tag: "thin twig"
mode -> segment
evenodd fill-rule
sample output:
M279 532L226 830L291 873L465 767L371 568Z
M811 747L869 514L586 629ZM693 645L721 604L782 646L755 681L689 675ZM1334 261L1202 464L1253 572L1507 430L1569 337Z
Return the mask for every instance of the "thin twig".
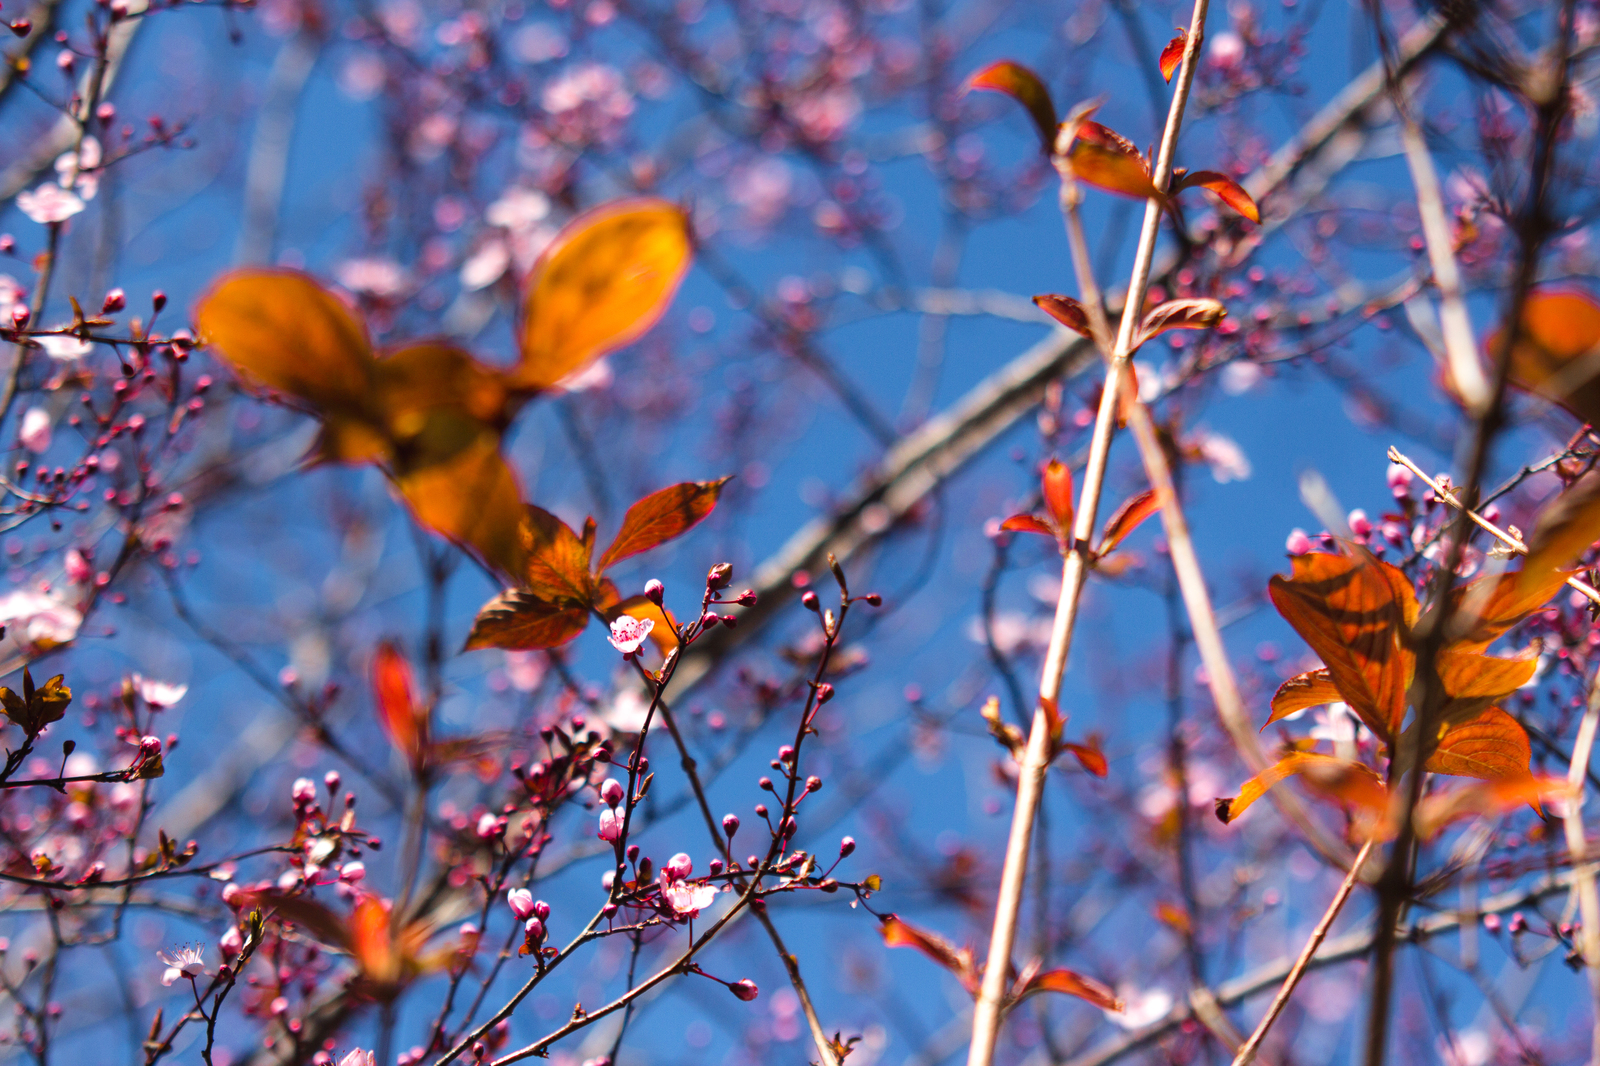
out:
M1595 1001L1595 1016L1590 1063L1600 1064L1600 892L1597 892L1595 866L1588 858L1582 810L1584 799L1585 778L1600 718L1600 674L1591 682L1587 708L1581 721L1569 768L1568 781L1571 792L1566 805L1565 834L1573 865L1574 886L1582 916L1582 926L1577 938L1588 973Z

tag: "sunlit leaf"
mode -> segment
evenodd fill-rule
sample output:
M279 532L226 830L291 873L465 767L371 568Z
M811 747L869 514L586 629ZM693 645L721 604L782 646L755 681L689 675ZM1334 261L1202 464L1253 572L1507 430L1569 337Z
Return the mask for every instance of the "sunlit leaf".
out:
M371 678L375 704L379 723L393 747L402 754L413 768L421 768L428 741L428 709L419 697L411 664L402 651L391 642L385 641L379 645L372 661Z
M1387 791L1381 778L1366 765L1315 753L1296 752L1287 755L1243 784L1237 797L1217 799L1215 805L1217 817L1226 824L1234 820L1275 785L1288 777L1299 775L1316 791L1373 815L1381 816L1387 807Z
M1453 608L1457 619L1463 618L1468 607L1476 608L1469 627L1455 630L1459 635L1453 643L1454 647L1464 650L1481 650L1546 604L1562 587L1572 572L1545 568L1534 572L1525 568L1512 572L1486 576L1452 590ZM1484 583L1492 583L1493 588L1485 593Z
M664 313L691 263L692 249L687 217L679 207L660 199L622 200L588 212L570 222L542 254L530 274L523 310L522 358L512 377L523 388L548 388L587 366L603 354L640 338Z
M1164 199L1162 195L1155 187L1143 158L1136 150L1131 154L1124 152L1102 140L1089 139L1080 134L1067 157L1071 171L1077 179L1107 191L1131 197ZM1098 123L1084 123L1084 128L1099 127Z
M1102 532L1099 544L1095 552L1097 558L1103 558L1115 550L1120 543L1146 520L1160 510L1155 490L1145 490L1126 500L1108 519Z
M1152 338L1173 329L1211 329L1227 315L1227 310L1221 302L1210 298L1186 298L1166 301L1158 305L1146 313L1138 329L1135 346L1141 345Z
M1253 223L1260 223L1259 209L1253 199L1243 187L1227 175L1214 171L1201 170L1186 173L1175 183L1174 192L1189 188L1204 188L1214 193L1230 208Z
M569 602L552 603L524 590L509 589L496 596L480 610L464 647L467 651L490 647L512 650L548 649L567 643L583 631L589 619L589 608Z
M1530 291L1523 305L1520 328L1508 356L1511 382L1562 406L1590 425L1600 424L1600 304L1587 292L1572 288L1549 288ZM1486 347L1492 358L1498 355L1506 339L1504 326L1489 337Z
M1187 45L1188 37L1187 29L1177 28L1176 35L1163 49L1159 58L1159 65L1163 78L1169 83L1179 68Z
M1008 517L1001 524L1000 528L1005 531L1034 533L1053 538L1057 537L1057 531L1043 519L1034 515L1021 514Z
M978 71L967 80L965 91L982 90L999 92L1011 97L1027 110L1039 135L1045 152L1051 152L1057 128L1057 113L1048 91L1039 77L1027 67L1012 61L1000 61Z
M587 605L593 598L592 580L589 569L593 541L581 538L558 517L534 505L528 505L521 528L522 541L527 560L525 587L535 595L551 602L571 601Z
M1532 679L1538 667L1537 648L1531 647L1518 656L1506 658L1485 655L1475 650L1464 650L1457 644L1441 650L1436 661L1436 669L1447 698L1440 720L1443 725L1453 726L1473 720L1492 705L1501 701Z
M1070 297L1056 294L1041 294L1033 297L1033 302L1063 326L1085 337L1092 337L1092 332L1086 311L1080 302Z
M253 269L225 274L201 299L194 314L201 341L241 372L249 383L263 385L310 404L321 414L365 422L379 422L374 402L373 354L363 326L349 308L310 277L297 271Z
M1516 719L1498 707L1491 707L1472 720L1450 728L1439 740L1436 748L1424 763L1424 770L1436 773L1485 779L1518 779L1530 776L1531 749L1526 732Z
M1433 836L1451 823L1470 817L1495 817L1509 813L1525 804L1542 811L1542 801L1549 799L1566 800L1572 794L1564 778L1526 775L1507 779L1489 780L1425 797L1416 805L1415 824L1419 835L1425 839Z
M713 481L680 483L658 491L634 503L625 514L620 531L600 559L597 571L603 573L617 562L651 549L688 531L711 513L729 476Z
M1290 678L1281 684L1271 701L1271 714L1262 729L1283 718L1308 708L1344 701L1344 697L1335 685L1328 669L1317 669Z
M1089 744L1080 744L1069 742L1064 743L1062 747L1074 755L1084 770L1097 777L1106 778L1109 772L1109 765L1106 757L1100 747L1097 739L1092 739Z
M1079 997L1104 1010L1120 1012L1124 1005L1111 988L1099 981L1067 969L1058 968L1034 974L1018 991L1015 997L1019 1000L1035 994L1047 992L1067 994Z
M445 418L429 419L429 434L442 449L446 440L452 450L447 459L415 461L414 465L398 466L393 473L395 483L418 523L471 550L501 574L514 576L524 569L525 545L521 532L523 504L517 478L501 454L499 435L476 425Z
M1045 466L1041 479L1041 489L1046 511L1058 530L1065 533L1071 530L1074 515L1073 486L1070 468L1056 459L1051 459Z
M1274 575L1269 584L1269 596L1280 613L1320 657L1345 701L1380 739L1388 742L1398 731L1406 713L1408 692L1415 666L1415 656L1408 646L1409 629L1415 624L1419 608L1410 582L1399 570L1355 546L1347 546L1342 554L1309 553L1293 558L1293 576Z
M1565 569L1580 559L1596 540L1600 540L1600 474L1589 472L1539 512L1528 540L1529 553L1523 563L1519 586L1533 593L1551 581L1551 571Z
M882 920L880 931L886 945L890 947L913 947L955 974L970 991L976 991L977 975L972 953L969 949L956 947L953 943L939 935L910 925L891 913Z

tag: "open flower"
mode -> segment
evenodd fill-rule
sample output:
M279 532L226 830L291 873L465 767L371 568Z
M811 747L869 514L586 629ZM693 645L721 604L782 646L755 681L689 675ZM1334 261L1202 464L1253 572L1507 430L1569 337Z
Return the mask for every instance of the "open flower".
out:
M615 648L626 656L636 653L654 627L654 620L637 618L627 615L623 615L611 622L608 640Z
M508 891L508 904L519 920L525 921L534 915L534 901L530 891L522 888L513 888Z
M78 195L52 182L21 193L17 197L17 205L27 217L39 224L54 224L63 222L84 210L85 203Z
M376 1057L374 1052L360 1049L352 1049L339 1060L338 1066L376 1066Z
M710 906L715 900L718 890L714 885L697 885L686 881L670 880L667 874L663 873L661 880L661 897L679 919L696 918L702 909Z
M18 589L0 598L0 625L5 625L14 637L43 650L67 643L74 639L83 621L82 613L76 608L49 594Z
M142 699L152 708L159 709L171 707L183 698L189 687L185 684L175 684L155 680L136 673L132 675L132 682Z
M170 955L164 952L157 952L158 959L167 967L161 982L168 987L181 978L193 979L206 973L203 957L203 946L186 945L179 948Z

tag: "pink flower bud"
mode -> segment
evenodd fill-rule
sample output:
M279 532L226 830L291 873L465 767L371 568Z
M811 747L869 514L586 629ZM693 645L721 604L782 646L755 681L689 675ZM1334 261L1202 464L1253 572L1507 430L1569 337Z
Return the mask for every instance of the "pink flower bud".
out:
M743 979L729 986L734 995L741 1000L747 1002L755 1000L759 994L759 990L755 983L748 979Z
M113 288L107 292L103 300L102 313L108 314L118 312L124 309L126 305L126 295L124 290L120 288Z
M1290 533L1286 541L1286 549L1290 555L1303 555L1311 551L1312 544L1310 539L1303 529L1295 528Z
M1408 495L1414 476L1411 470L1397 463L1392 463L1387 470L1386 480L1394 495L1398 498Z
M346 862L341 868L340 878L344 882L353 884L363 880L365 873L364 863L358 861Z
M325 774L324 783L330 793L337 793L341 782L341 775L335 770L330 770Z
M740 824L740 819L735 815L730 813L725 816L722 821L722 828L727 837L732 838L736 833Z
M525 934L528 941L535 944L542 942L545 936L545 929L542 921L536 917L529 917L525 923Z
M147 756L159 754L162 748L161 740L154 736L147 735L141 738L139 745L140 750L142 754Z
M292 799L297 805L314 803L316 795L316 787L310 779L302 777L297 779L292 786Z
M519 920L525 921L535 916L535 905L530 891L522 888L513 888L508 891L507 896L509 906Z
M614 779L607 779L601 786L599 792L601 799L610 807L615 808L623 802L625 795L623 786Z
M658 606L662 604L664 596L664 586L659 580L651 579L644 585L644 596Z
M665 864L663 871L669 880L677 881L686 879L691 875L693 868L692 858L687 853L677 853Z
M542 920L547 920L551 911L550 905L542 899L533 903L533 912L535 916Z
M613 842L621 838L623 827L623 819L614 809L608 808L600 812L599 820L598 837L604 841Z
M839 853L841 858L850 856L856 848L857 844L853 837L847 836L842 839Z
M1373 525L1365 511L1358 508L1350 512L1348 516L1348 524L1357 538L1364 538L1369 536L1373 529Z

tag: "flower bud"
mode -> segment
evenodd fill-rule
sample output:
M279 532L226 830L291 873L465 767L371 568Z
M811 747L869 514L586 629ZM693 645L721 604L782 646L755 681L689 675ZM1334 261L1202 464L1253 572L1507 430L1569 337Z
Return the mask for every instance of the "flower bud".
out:
M815 591L808 589L801 597L802 604L809 610L815 612L819 610L819 601Z
M522 888L514 888L509 890L507 894L508 904L518 919L524 921L535 917L535 905L530 891Z
M16 328L20 329L26 326L31 317L31 311L29 307L24 304L18 304L13 308L11 317Z
M747 607L756 605L758 599L758 595L753 589L745 589L739 596L736 601L739 605Z
M818 704L827 703L834 695L835 689L830 683L824 682L817 686L816 692Z
M759 991L755 983L748 979L743 979L729 986L734 995L741 1000L747 1002L752 1001L758 997Z
M725 588L731 581L732 568L731 564L724 562L711 567L707 576L707 587L713 590L719 590Z
M551 912L550 904L542 900L538 900L533 905L533 915L541 920L547 920Z
M659 606L663 603L664 595L664 585L658 580L650 579L644 587L644 595L653 603Z
M740 819L735 815L730 813L724 816L722 823L722 827L726 836L731 839L736 833L740 824Z
M167 299L166 294L161 290L156 290L152 295L152 303L154 311L158 313L166 307Z
M610 807L615 808L623 802L625 795L623 786L614 779L607 779L600 788L600 798Z
M805 783L807 793L819 791L823 785L822 779L819 776L813 775L808 777Z
M848 857L856 848L856 842L853 837L847 836L841 840L840 850L839 853L841 858Z
M102 305L102 312L107 314L118 312L124 309L126 305L126 296L124 290L120 288L113 288L106 293Z
M676 853L664 866L663 871L670 880L684 880L692 874L693 866L691 857L685 853Z
M877 607L882 605L882 596L875 592L867 594L863 597L868 604L872 606Z

